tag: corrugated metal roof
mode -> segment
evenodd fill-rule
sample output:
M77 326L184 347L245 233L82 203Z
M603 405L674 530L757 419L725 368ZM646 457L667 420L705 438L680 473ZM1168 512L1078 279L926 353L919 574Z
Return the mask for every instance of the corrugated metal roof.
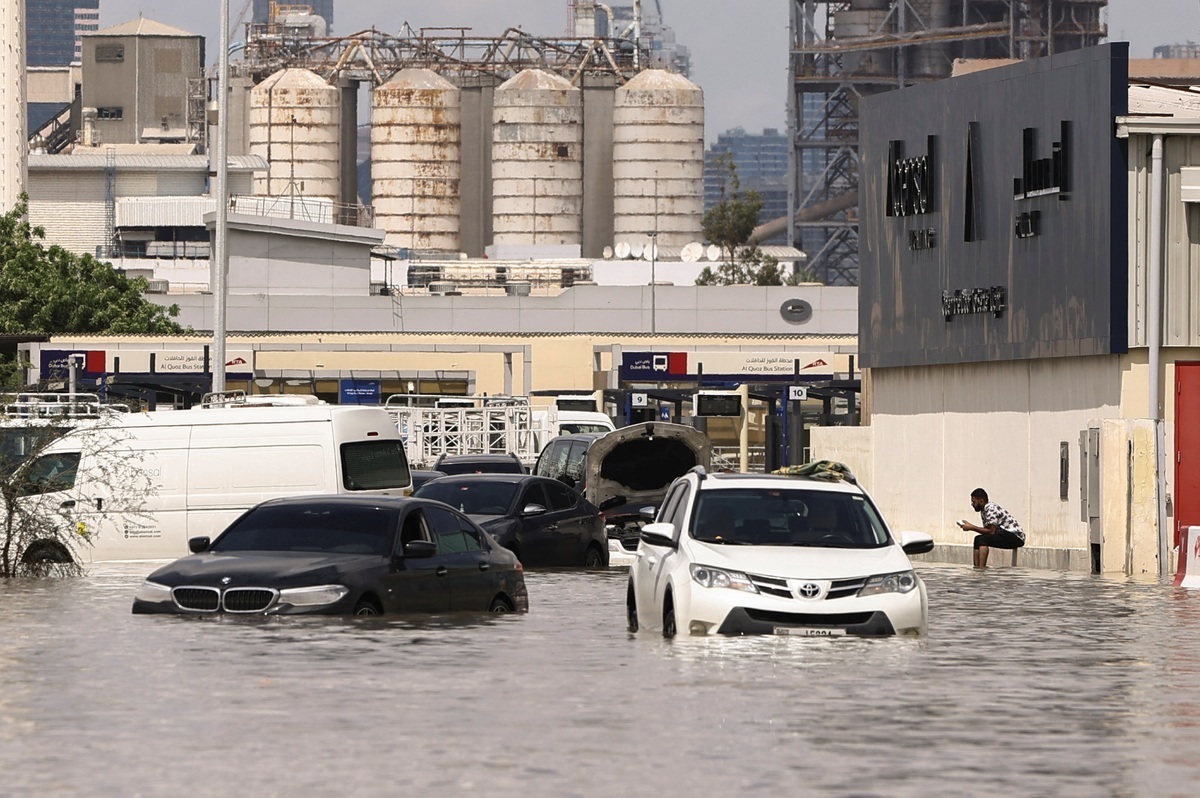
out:
M180 170L208 171L210 159L205 155L148 155L116 154L114 162L117 169L126 171L149 170L159 171ZM65 155L31 154L28 160L29 169L58 169L103 170L107 166L105 154ZM228 162L230 171L265 171L269 165L261 156L253 155L229 156Z
M120 36L129 35L150 36L199 37L199 35L143 17L142 17L100 30L82 34L86 36Z
M1146 84L1134 84L1129 86L1129 116L1164 116L1190 118L1200 116L1200 92L1186 89Z

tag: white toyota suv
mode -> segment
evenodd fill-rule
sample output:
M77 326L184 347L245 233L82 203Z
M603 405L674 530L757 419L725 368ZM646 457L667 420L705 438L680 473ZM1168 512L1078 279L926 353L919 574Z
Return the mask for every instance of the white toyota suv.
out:
M653 523L643 527L627 589L627 618L630 631L657 630L672 638L678 630L694 635L758 633L825 637L847 635L923 635L927 629L927 589L906 555L929 552L935 543L929 534L906 531L898 542L865 491L843 469L824 478L741 474L707 474L697 467L672 483Z

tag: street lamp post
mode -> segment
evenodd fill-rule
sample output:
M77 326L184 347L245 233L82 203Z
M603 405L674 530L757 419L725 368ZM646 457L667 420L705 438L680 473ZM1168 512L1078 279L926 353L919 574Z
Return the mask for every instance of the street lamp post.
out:
M215 262L212 272L212 290L214 302L213 329L212 392L224 392L226 387L227 268L228 258L228 155L229 35L229 0L221 0L220 39L217 113L218 117L217 143L215 147L216 167L216 180Z

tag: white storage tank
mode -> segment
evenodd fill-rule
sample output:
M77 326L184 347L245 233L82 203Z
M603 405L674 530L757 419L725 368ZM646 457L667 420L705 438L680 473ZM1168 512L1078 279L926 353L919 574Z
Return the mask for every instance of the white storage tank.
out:
M387 232L387 244L416 249L458 251L460 247L461 91L445 78L428 69L403 69L373 92L371 139L372 177L372 199L377 227Z
M340 146L341 102L340 91L308 69L290 68L275 73L251 90L249 118L250 153L264 157L270 166L265 174L257 173L254 180L254 190L257 195L278 196L296 195L340 201Z
M493 195L493 244L580 245L582 240L582 93L564 78L543 70L524 70L497 88L493 100L492 183Z
M691 242L701 240L704 205L704 107L702 89L683 76L658 69L644 70L615 92L613 117L614 205L614 239L619 242L648 244L650 233L657 230L658 248L681 248Z

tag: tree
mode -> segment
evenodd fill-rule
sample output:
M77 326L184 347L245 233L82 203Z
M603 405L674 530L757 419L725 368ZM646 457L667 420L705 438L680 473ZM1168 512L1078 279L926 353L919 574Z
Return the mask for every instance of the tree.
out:
M782 273L777 259L762 252L757 245L748 245L756 227L764 202L762 196L755 190L742 191L731 153L722 153L717 159L719 164L728 174L721 187L721 201L705 214L702 225L707 240L720 248L722 261L715 270L711 267L705 267L695 281L697 285L792 285L812 278L807 268L796 274L786 276Z
M145 278L128 278L118 273L112 266L89 255L76 255L56 245L43 246L44 229L30 226L27 216L27 196L23 195L14 209L0 217L0 333L48 333L175 334L189 332L172 319L179 314L179 306L162 307L146 300L143 295L147 284ZM0 384L20 388L20 367L12 357L0 358Z
M118 411L107 411L82 401L48 405L28 405L25 417L0 426L0 578L27 576L73 576L82 572L83 552L116 513L126 520L144 518L145 501L156 492L149 469L143 466L141 455L120 444L129 436L120 428ZM76 417L81 408L93 417L85 419ZM26 406L6 402L10 408ZM78 490L83 483L91 492ZM81 476L80 463L86 472Z

